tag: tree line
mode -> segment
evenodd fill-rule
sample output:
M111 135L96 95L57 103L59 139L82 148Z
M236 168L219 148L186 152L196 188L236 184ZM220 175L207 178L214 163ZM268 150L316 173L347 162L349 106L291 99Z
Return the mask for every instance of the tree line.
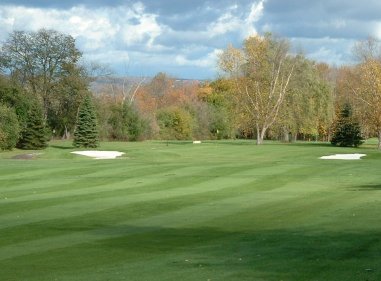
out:
M0 150L16 148L39 149L46 147L48 140L52 138L72 139L75 146L96 147L101 140L136 141L148 139L182 140L197 139L221 139L244 138L256 139L257 144L262 144L264 139L275 139L284 141L307 140L332 141L339 145L359 145L362 141L338 142L338 132L347 127L338 125L347 122L357 138L377 136L379 140L379 146L381 150L381 50L379 42L371 38L357 43L353 50L358 59L356 64L336 67L310 60L301 53L292 53L289 40L268 34L246 38L241 47L227 46L217 61L222 74L214 81L195 81L179 80L164 73L158 73L155 77L130 79L116 77L100 69L83 63L82 54L77 48L73 37L53 30L42 29L36 32L17 31L10 33L0 50Z

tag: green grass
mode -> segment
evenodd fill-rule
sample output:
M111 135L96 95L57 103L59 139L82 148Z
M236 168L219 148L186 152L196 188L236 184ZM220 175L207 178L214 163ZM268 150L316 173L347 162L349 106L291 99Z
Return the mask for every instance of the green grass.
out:
M323 143L299 143L291 144L269 143L259 147L250 141L218 141L195 145L185 142L102 143L101 150L118 150L127 153L117 160L95 160L71 154L74 149L67 142L54 142L35 160L23 160L11 159L15 155L29 152L16 150L0 153L0 281L15 281L152 280L262 280L277 281L320 280L371 281L381 280L381 155L372 141L360 148L336 148ZM359 161L321 160L317 157L336 153L366 153L366 157Z

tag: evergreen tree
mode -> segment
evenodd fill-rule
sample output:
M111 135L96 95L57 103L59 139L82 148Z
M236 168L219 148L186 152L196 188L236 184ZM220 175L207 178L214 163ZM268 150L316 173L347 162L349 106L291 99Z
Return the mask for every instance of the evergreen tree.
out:
M90 95L86 95L81 105L80 105L77 117L76 126L74 133L74 138L73 145L76 147L87 147L94 148L99 146L99 133L97 123L97 119L94 105L93 104Z
M361 133L361 129L358 122L353 118L352 113L352 109L349 104L345 104L343 108L340 113L339 117L336 122L334 128L334 134L331 141L331 144L345 147L346 146L352 146L357 147L363 143L363 138Z
M17 145L18 148L25 149L43 149L47 147L47 143L48 139L47 134L47 128L46 128L41 107L35 102L30 108L27 117L25 127L22 131L20 139Z

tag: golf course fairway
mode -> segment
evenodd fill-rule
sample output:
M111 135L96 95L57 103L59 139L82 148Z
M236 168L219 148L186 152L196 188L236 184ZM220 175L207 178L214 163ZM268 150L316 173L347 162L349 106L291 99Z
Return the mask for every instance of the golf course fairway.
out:
M54 141L44 151L26 151L16 150L0 153L0 281L101 281L105 280L154 281L220 280L277 281L367 281L381 280L381 154L372 144L357 148L340 148L321 143L301 143L285 144L269 142L257 147L253 141L213 141L200 143L152 141L138 143L106 142L98 150L121 151L123 155L114 159L97 159L71 153L75 150L69 142ZM367 155L358 160L321 160L322 155L360 153ZM24 153L34 157L23 157Z

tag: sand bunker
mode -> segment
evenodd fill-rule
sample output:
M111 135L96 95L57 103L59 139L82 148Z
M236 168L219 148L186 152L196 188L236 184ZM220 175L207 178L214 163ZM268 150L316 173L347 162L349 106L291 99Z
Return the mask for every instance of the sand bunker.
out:
M75 151L70 153L91 157L95 159L115 159L115 158L123 155L124 154L123 152L113 151Z
M320 159L337 160L360 160L361 158L362 157L367 155L365 154L360 154L356 153L354 154L337 154L333 155L325 156L320 157Z

